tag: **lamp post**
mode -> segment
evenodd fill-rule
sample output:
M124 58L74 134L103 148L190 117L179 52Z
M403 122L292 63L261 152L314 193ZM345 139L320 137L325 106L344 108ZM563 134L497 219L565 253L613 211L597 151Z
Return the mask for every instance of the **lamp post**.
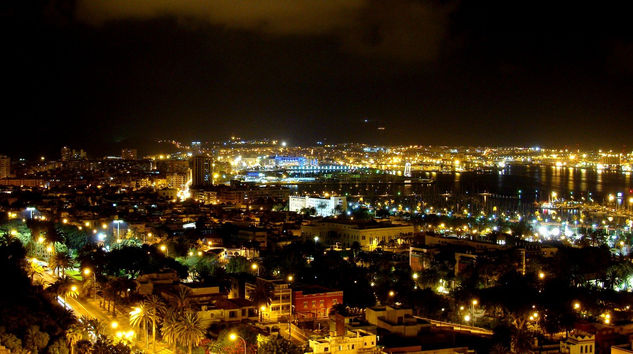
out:
M117 230L117 241L120 240L120 224L124 221L122 220L116 219L118 220L114 220L113 223L116 224Z
M93 290L93 297L95 301L96 299L96 273L94 272L89 268L84 268L83 273L85 276L89 276L91 273L93 276L93 282L92 286Z
M242 341L244 348L244 354L248 353L247 352L247 347L245 339L235 333L230 333L229 335L229 339L232 341L234 341L238 339L238 338Z
M252 270L257 272L257 276L261 275L260 274L259 271L259 267L257 263L252 263L251 268Z

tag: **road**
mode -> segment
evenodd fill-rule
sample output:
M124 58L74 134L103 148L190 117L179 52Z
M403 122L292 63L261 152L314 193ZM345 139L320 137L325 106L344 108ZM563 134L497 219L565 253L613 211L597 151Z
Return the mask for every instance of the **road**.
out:
M116 339L118 333L127 333L131 331L138 332L139 328L133 328L129 322L129 316L130 308L118 307L116 317L99 306L100 297L82 298L65 297L67 298L58 297L58 302L64 307L72 311L78 319L83 316L96 319L103 323L106 327L106 334L111 338ZM33 280L41 283L45 288L56 282L58 278L50 271L46 271L35 274ZM151 333L149 350L145 348L145 335L137 335L137 340L132 340L133 347L138 350L149 353L153 353L151 342ZM173 353L169 348L167 344L162 342L156 342L156 353L172 354ZM116 321L116 327L112 325Z

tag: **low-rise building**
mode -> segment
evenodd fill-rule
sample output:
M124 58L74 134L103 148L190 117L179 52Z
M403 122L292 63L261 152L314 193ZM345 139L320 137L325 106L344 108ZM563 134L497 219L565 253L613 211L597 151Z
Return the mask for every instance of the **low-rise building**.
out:
M409 308L397 308L389 306L376 306L378 307L367 308L365 314L365 318L368 323L375 326L379 329L385 330L391 333L407 337L416 336L422 328L431 326L430 323L418 318L413 317L413 311Z
M325 219L302 225L301 230L302 236L312 238L317 237L324 242L334 245L338 244L343 247L350 247L354 242L358 242L363 249L371 251L391 241L395 241L406 235L412 235L414 231L413 225L396 225L386 222L357 222L349 220Z
M314 353L337 353L344 354L367 353L378 353L376 346L376 335L367 331L362 330L357 330L347 331L343 334L339 333L333 336L329 336L317 339L310 339L308 344Z
M176 272L172 271L173 272L157 273L151 273L145 274L138 276L136 280L138 293L142 295L150 295L154 292L154 288L158 285L172 285L178 282L179 278Z
M343 303L343 291L330 289L316 285L295 285L293 288L293 302L295 315L302 318L310 318L323 319L328 318L330 311L334 305L341 304Z
M236 298L237 299L219 299L210 304L201 306L200 311L198 311L198 315L201 321L201 325L207 328L210 324L218 322L240 322L246 320L256 321L259 315L253 302L248 300Z
M560 342L560 353L578 354L595 353L595 335L587 333L576 331L572 331L566 339Z
M245 298L251 301L255 301L257 297L257 292L266 293L270 296L269 302L261 314L262 321L278 321L283 318L287 318L291 315L292 299L292 290L289 283L282 280L274 279L268 279L257 277L255 282L245 282ZM261 289L257 290L259 286Z
M345 196L332 196L328 198L313 197L307 196L289 196L289 211L296 212L300 212L306 208L314 208L317 216L331 216L347 211L347 201Z

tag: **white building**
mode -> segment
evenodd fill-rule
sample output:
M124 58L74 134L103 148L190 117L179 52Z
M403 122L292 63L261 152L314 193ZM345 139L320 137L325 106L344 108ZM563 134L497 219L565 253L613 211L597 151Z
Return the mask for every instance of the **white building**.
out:
M316 211L316 215L321 216L331 216L347 211L347 202L345 196L332 196L329 198L324 198L304 196L290 196L289 201L289 211L300 212L305 208L314 208Z
M347 331L345 335L337 336L330 336L323 338L309 340L309 345L314 353L337 353L344 354L367 353L371 353L376 352L376 335L366 331L358 329L360 330Z
M560 353L579 354L587 354L595 353L595 336L591 334L578 332L573 332L569 334L568 338L560 342Z

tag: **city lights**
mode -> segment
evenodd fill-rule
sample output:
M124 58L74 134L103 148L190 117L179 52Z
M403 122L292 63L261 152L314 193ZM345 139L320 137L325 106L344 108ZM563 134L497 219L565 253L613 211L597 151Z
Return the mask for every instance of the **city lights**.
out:
M419 352L572 353L633 352L633 99L633 40L628 2L582 4L440 1L34 1L3 4L5 88L0 163L0 257L5 283L0 292L0 351L20 353L374 353Z

